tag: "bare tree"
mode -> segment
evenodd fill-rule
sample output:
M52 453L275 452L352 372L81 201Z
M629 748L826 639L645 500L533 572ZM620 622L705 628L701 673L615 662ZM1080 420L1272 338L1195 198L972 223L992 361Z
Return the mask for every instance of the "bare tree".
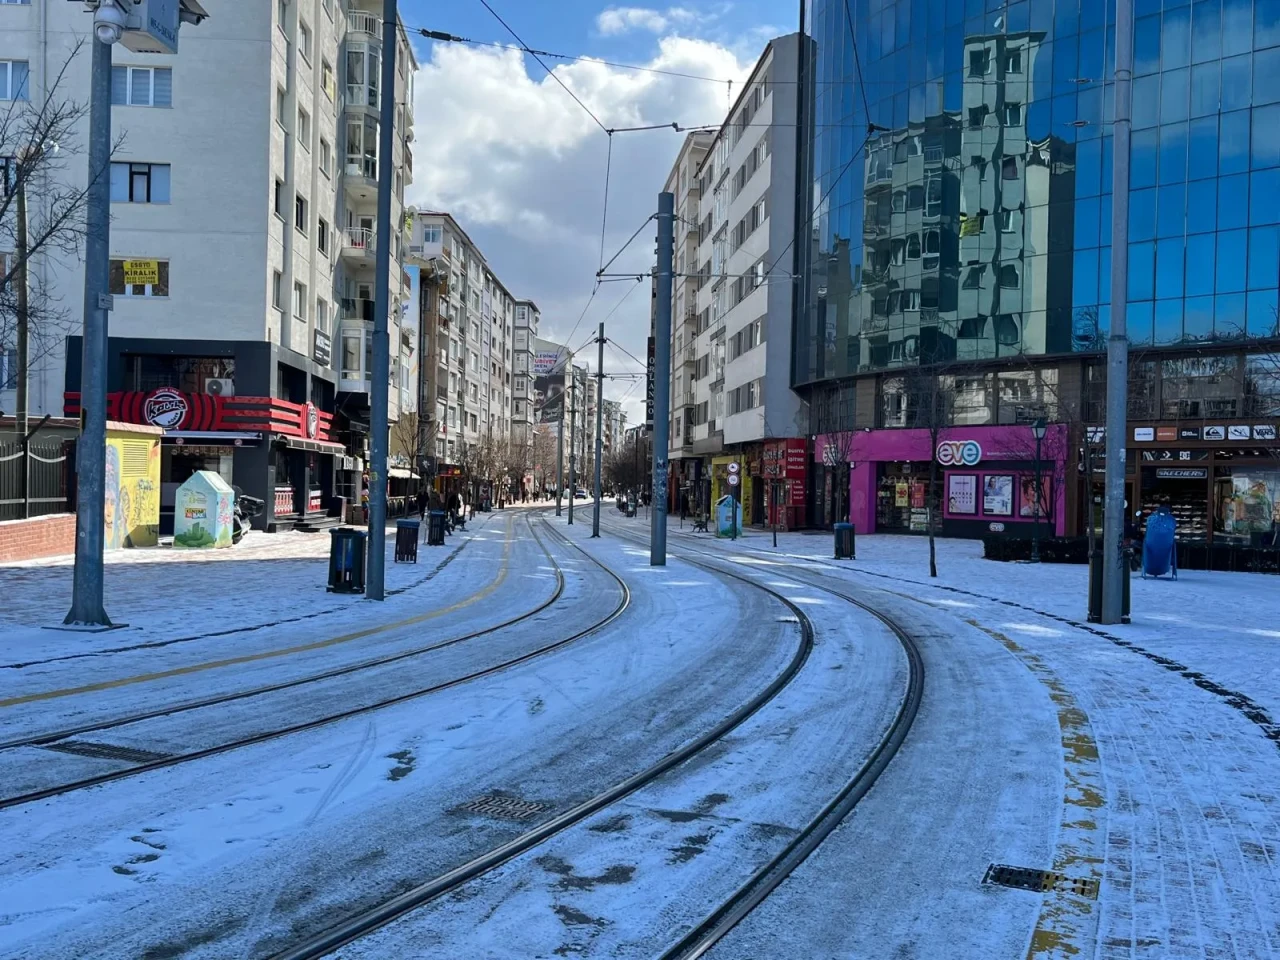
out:
M391 428L390 443L390 454L392 459L400 463L419 477L419 489L429 484L430 478L427 470L428 458L434 446L436 427L434 421L422 423L420 430L419 417L415 411L404 411Z
M57 347L70 328L72 311L58 300L39 266L55 254L71 260L81 257L85 226L84 219L90 183L108 174L108 170L92 171L85 182L75 182L68 171L82 147L79 131L88 112L88 104L64 96L70 66L84 44L77 43L51 79L41 100L9 99L0 119L0 249L13 252L0 255L0 344L18 344L20 391L25 394L26 379L32 364Z

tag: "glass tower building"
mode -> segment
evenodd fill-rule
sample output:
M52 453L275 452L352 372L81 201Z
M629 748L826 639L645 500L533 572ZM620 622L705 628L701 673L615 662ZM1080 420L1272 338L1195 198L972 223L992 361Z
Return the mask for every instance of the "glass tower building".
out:
M795 263L802 295L794 323L793 385L811 401L813 434L919 426L939 405L919 398L920 370L939 370L948 427L1014 426L1042 418L1074 430L1102 420L1102 356L1110 325L1114 4L1104 0L801 0L801 21L811 59L798 95L805 117L797 142L806 215L799 217ZM1274 420L1280 413L1277 294L1280 283L1280 0L1135 0L1127 319L1133 354L1130 392L1131 458L1149 451L1190 464L1179 477L1132 468L1132 504L1198 502L1179 532L1229 535L1233 472L1273 461ZM1087 483L1079 488L1065 478L1060 533L1080 530ZM874 513L888 482L881 471L862 493ZM1079 436L1063 439L1062 466L1076 459ZM1280 501L1280 474L1265 479L1272 501ZM1220 434L1242 442L1208 450Z

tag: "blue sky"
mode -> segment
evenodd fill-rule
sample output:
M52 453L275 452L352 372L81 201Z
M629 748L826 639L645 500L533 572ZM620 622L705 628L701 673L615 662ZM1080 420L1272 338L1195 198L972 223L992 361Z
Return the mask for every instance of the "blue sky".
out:
M451 212L482 249L491 266L515 296L533 298L542 308L542 337L579 347L632 284L603 285L576 331L600 258L600 229L608 138L532 58L491 48L422 40L416 42L414 181L407 193L411 205ZM687 0L673 5L611 4L582 0L489 0L494 9L534 48L717 77L743 78L769 38L794 30L799 5L789 0ZM610 128L661 123L720 123L728 106L725 86L586 64L552 63L558 74ZM605 258L617 250L652 211L684 135L666 131L614 135ZM478 0L401 0L401 16L407 26L439 30L478 40L506 42L509 36ZM607 335L637 357L643 356L649 321L649 296L636 288L608 322ZM652 231L645 231L618 263L619 268L645 273L652 264ZM620 381L606 386L606 396L625 399L632 423L642 408L643 386ZM637 367L614 352L606 356L606 372Z

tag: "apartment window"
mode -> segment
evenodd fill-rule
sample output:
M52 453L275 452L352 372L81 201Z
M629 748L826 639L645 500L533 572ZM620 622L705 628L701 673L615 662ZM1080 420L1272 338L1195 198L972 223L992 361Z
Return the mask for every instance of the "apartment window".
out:
M306 199L299 194L295 194L295 226L298 231L304 235L308 233L308 203Z
M1004 288L1017 289L1020 285L1018 269L1015 264L1010 263L1006 264L1002 264L999 271L999 278L1000 286Z
M276 178L274 186L273 209L277 216L283 219L284 199L284 195L285 185L283 180Z
M145 203L166 204L170 202L170 165L164 164L113 162L110 168L110 198L112 202Z
M438 224L429 224L423 226L423 242L426 244L437 244L441 242L442 238L442 227Z
M276 96L276 119L281 128L287 130L286 112L287 108L287 93L283 87L277 87Z
M310 117L307 111L303 108L299 108L297 122L297 135L300 146L309 153L310 151L311 129L310 124Z
M121 66L112 66L112 103L116 105L155 107L168 107L172 105L172 70L168 68Z
M999 221L1001 232L1008 234L1014 232L1014 211L1007 209L1001 209L999 216Z
M469 423L471 431L476 431L478 428L478 422L476 414L473 413L469 415Z
M989 73L991 64L990 51L985 49L971 50L969 53L969 68L968 75L973 78L983 77Z
M327 177L331 177L332 167L332 148L329 142L322 137L319 143L319 165L321 173Z
M969 268L962 285L963 289L981 289L983 277L986 268L985 264Z
M322 7L327 16L332 20L333 16L333 0L321 0Z
M1004 111L1003 122L1005 126L1020 126L1022 123L1022 104L1010 102L1004 105Z
M277 19L278 25L281 30L285 30L288 16L288 0L277 0Z
M164 298L169 296L169 262L165 260L130 260L112 258L110 262L109 279L109 293L116 295L133 298ZM126 283L126 276L137 276L140 271L153 277L154 282L138 283ZM154 273L150 270L154 266Z
M321 70L321 83L324 94L331 103L336 100L336 80L333 65L326 59L322 59Z
M984 104L978 106L969 108L968 113L968 126L975 129L984 126L986 118L990 112L990 108Z
M281 271L274 271L272 279L272 306L277 309L282 309L282 286L283 276Z
M322 217L318 218L317 237L317 247L320 253L326 256L329 254L329 242L330 228L328 222Z
M312 50L312 32L308 24L300 20L298 29L299 45L300 51L308 63L310 63Z
M29 99L28 79L29 73L29 65L27 61L5 60L0 60L0 100L11 101L24 101Z
M293 311L295 319L305 322L307 318L307 307L308 301L306 285L295 281L294 286Z
M517 394L523 394L527 387L526 379L522 377L517 377L514 384L514 388Z
M1022 65L1022 52L1019 50L1006 53L1004 64L1004 72L1007 74L1020 74L1023 72Z

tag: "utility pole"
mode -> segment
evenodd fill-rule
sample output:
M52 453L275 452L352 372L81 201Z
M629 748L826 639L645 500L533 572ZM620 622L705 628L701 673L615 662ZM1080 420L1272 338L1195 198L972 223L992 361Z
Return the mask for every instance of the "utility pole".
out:
M377 600L385 599L385 537L387 502L387 467L389 432L388 418L390 366L388 325L390 305L390 259L392 240L391 206L393 177L396 58L398 33L397 0L384 0L381 75L377 213L375 251L375 297L370 394L370 488L366 598Z
M575 456L576 440L576 371L571 360L569 366L570 390L569 394L570 412L569 481L568 508L568 524L572 525L574 521L574 502L576 494Z
M556 481L556 516L560 517L562 513L562 494L564 470L564 434L565 426L564 407L562 402L562 414L559 425L557 440Z
M1112 217L1111 326L1107 350L1105 465L1105 499L1103 545L1103 593L1101 621L1104 625L1122 622L1123 578L1129 575L1121 550L1126 508L1125 503L1128 355L1126 316L1127 310L1127 266L1132 100L1131 88L1133 15L1132 0L1117 0L1116 20L1115 100L1113 134L1113 204Z
M657 274L654 367L654 410L652 468L652 496L650 566L666 566L667 475L667 457L669 442L672 302L674 239L674 194L664 191L658 195Z
M16 331L17 371L16 394L16 431L21 443L20 485L22 500L22 518L30 518L30 464L29 411L29 322L28 235L26 187L27 172L20 167L21 174L16 185L16 210L17 300Z
M81 431L76 450L77 469L76 537L72 603L63 623L107 627L112 626L103 604L104 579L103 562L105 532L104 523L108 315L111 305L109 291L109 167L111 152L111 99L112 45L96 37L89 41L92 53L89 122L88 167L85 225L85 264L81 383Z
M599 324L597 341L598 346L597 392L595 434L594 497L594 507L592 537L597 539L600 535L602 456L602 426L603 396L603 363L605 339L604 321Z

